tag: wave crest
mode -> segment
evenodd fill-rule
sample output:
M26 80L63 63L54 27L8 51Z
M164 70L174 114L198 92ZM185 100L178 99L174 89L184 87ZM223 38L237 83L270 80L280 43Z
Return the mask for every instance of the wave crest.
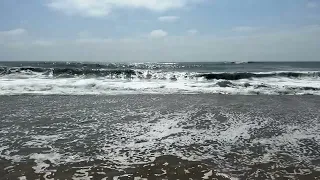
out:
M246 79L255 78L259 78L278 77L287 77L291 78L306 77L320 77L320 72L283 72L263 73L256 73L242 72L240 73L218 73L200 74L196 76L199 77L203 77L209 80L212 79L234 80Z

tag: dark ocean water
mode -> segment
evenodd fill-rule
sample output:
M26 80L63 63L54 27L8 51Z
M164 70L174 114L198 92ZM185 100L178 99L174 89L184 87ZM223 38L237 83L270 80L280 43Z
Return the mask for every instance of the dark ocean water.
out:
M181 63L133 63L129 64L105 63L87 63L65 62L0 62L0 94L5 95L31 94L56 95L78 95L101 94L111 95L120 94L170 94L174 93L191 94L203 93L220 94L240 94L245 95L268 94L297 95L309 94L316 95L320 95L320 62L209 62L203 63L199 62Z
M131 69L164 70L171 71L194 72L261 72L284 71L318 71L320 68L320 62L185 62L177 63L173 62L151 63L91 63L69 62L0 62L0 66L5 67L31 67L48 68L71 69L76 69L74 68L83 69Z
M193 95L170 94L164 95L70 96L40 96L30 95L8 96L0 96L0 179L73 179L84 180L88 179L135 180L160 180L165 179L174 180L178 179L185 180L216 179L221 180L234 179L298 179L305 180L320 179L320 112L319 108L320 100L319 96L232 96L207 94Z

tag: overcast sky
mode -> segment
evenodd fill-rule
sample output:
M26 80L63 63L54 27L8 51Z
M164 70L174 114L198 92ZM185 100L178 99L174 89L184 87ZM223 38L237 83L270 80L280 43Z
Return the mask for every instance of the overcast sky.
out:
M141 62L170 61L320 61L320 0L0 0L0 61L84 61L107 62Z

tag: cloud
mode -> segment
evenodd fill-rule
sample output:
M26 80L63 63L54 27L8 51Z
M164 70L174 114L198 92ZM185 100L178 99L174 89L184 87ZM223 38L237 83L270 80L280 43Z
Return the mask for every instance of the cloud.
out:
M153 11L168 11L166 10L181 8L193 3L198 3L204 0L52 0L46 5L51 9L63 12L70 15L79 15L93 17L103 17L109 15L113 9L118 8L136 8L145 9Z
M160 38L165 37L169 34L165 31L160 29L158 30L153 30L153 31L149 33L149 37L154 38Z
M162 22L166 22L170 23L178 21L180 18L181 17L175 16L162 16L157 19Z
M257 27L245 26L240 26L232 28L232 31L236 32L245 33L253 32L258 30L261 29Z
M20 49L36 47L51 47L57 44L57 42L49 40L30 40L28 41L24 40L20 40L18 41L9 41L4 44L6 47L13 48L20 48Z
M61 11L69 15L80 14L84 16L97 17L105 16L109 14L111 10L110 4L109 6L108 3L104 3L104 1L100 0L51 0L51 1L48 5L49 8L59 11Z
M198 33L198 30L194 29L191 29L187 30L187 33L190 35L194 35Z
M80 61L131 62L183 61L318 61L320 58L320 26L316 24L310 26L300 27L296 27L289 29L272 29L272 31L264 31L260 33L247 34L243 35L221 36L222 37L204 35L202 36L168 36L164 39L158 38L154 39L150 38L120 39L115 39L109 40L102 37L94 39L71 40L54 41L55 45L48 48L44 48L37 46L30 46L30 42L25 42L24 47L18 43L12 44L15 48L0 45L0 53L5 57L9 57L9 60L25 60L26 57L36 61L45 59L55 61L67 61L69 60ZM162 30L156 30L155 32L165 32Z
M22 39L26 37L25 35L27 32L26 30L21 28L16 28L18 29L14 29L5 31L0 31L0 44L8 44L10 42L17 41Z
M16 29L14 29L6 31L0 31L0 36L17 36L22 35L28 32L24 29L20 28Z
M317 2L313 1L309 1L306 5L307 8L317 8L319 5Z

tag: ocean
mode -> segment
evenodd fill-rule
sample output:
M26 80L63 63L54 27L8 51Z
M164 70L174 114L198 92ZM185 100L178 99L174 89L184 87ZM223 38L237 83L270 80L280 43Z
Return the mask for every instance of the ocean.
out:
M170 94L174 93L183 94L196 94L200 93L217 94L250 95L259 95L263 94L274 95L320 95L320 62L242 62L186 63L134 63L130 64L102 63L49 62L0 62L0 95L18 95L25 94L48 95L97 95L101 94L106 95L133 94Z
M89 179L134 180L185 180L216 179L220 180L273 179L320 179L320 92L320 62L245 62L195 63L135 63L129 64L99 63L49 62L0 62L0 179L18 179L22 180L47 179L68 179L85 180Z

